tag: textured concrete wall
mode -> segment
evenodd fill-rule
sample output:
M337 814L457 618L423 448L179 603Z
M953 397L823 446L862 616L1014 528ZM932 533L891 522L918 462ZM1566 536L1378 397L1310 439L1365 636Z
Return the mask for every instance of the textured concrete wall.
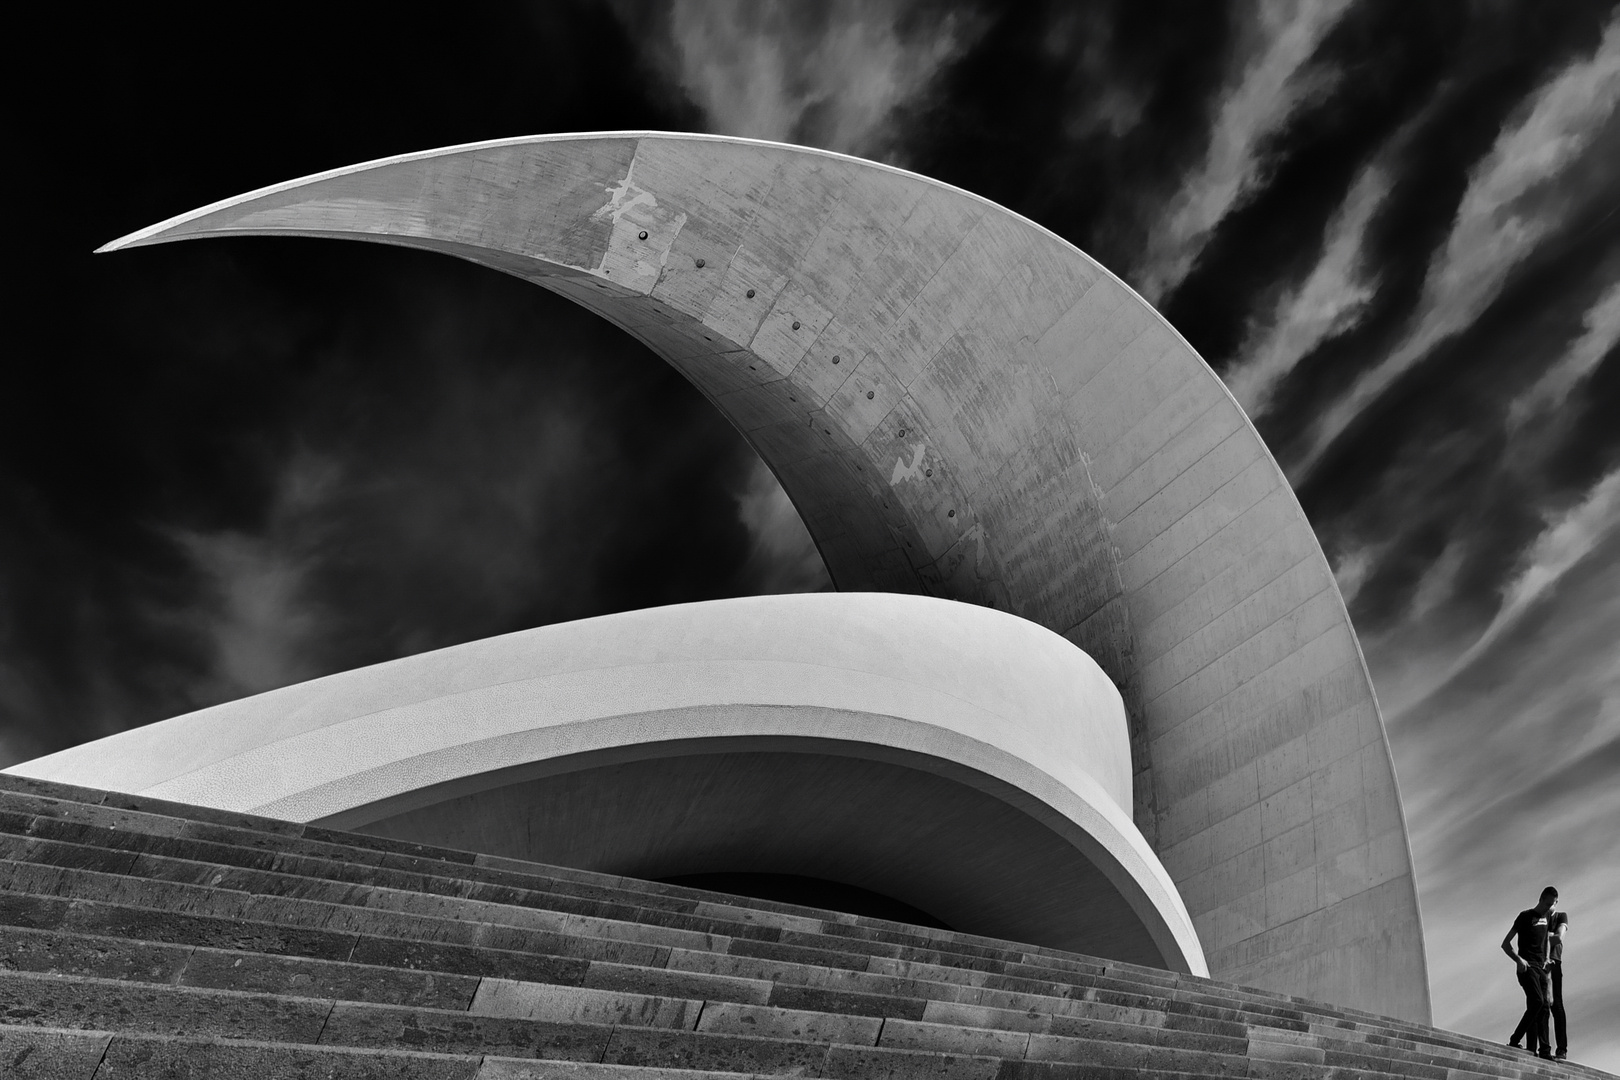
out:
M566 785L540 782L593 769L614 820L593 821L570 863L660 876L738 869L799 872L819 865L838 879L896 896L976 933L1009 933L1055 947L1080 947L1185 971L1208 972L1185 908L1166 872L1130 819L1130 769L1125 713L1118 691L1081 649L1026 619L946 600L882 593L756 597L643 610L560 624L421 654L284 688L132 730L14 767L21 774L351 829L459 800L447 831L411 835L452 842L470 829L508 855L556 855L506 831L524 832L534 809L553 808ZM705 802L681 784L682 768L638 768L646 763L702 756L794 754L852 760L844 781L772 790L769 772L732 781L738 798ZM759 817L794 823L803 862L799 871L773 864L763 848L753 866L713 861L729 834L748 833L741 807L779 802ZM636 804L658 819L685 818L684 827L662 834L694 855L691 861L619 863ZM956 790L960 811L916 814L917 801L953 802L940 793ZM874 775L889 778L882 791L863 790ZM1028 889L1057 902L1030 903Z
M974 196L895 169L799 148L703 137L632 134L521 139L410 155L284 184L193 212L108 246L125 247L205 235L290 234L367 239L447 252L527 279L581 303L636 336L700 386L761 452L799 508L840 588L926 592L1015 611L1071 638L1099 661L1125 695L1135 762L1134 817L1179 884L1218 977L1422 1020L1429 1018L1426 963L1406 835L1382 722L1349 620L1308 522L1256 432L1207 366L1158 314L1093 260L1035 224Z

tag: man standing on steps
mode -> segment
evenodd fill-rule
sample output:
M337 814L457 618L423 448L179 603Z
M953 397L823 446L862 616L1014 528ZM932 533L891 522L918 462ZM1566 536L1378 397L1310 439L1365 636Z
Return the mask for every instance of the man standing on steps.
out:
M1567 1017L1564 1000L1562 958L1564 939L1570 924L1568 913L1558 910L1550 916L1549 955L1548 967L1551 996L1550 1008L1553 1031L1556 1043L1555 1059L1567 1059L1568 1053ZM1516 1046L1522 1036L1530 1033L1528 1010L1509 1043Z
M1519 913L1500 947L1516 963L1518 980L1526 995L1526 1011L1508 1045L1517 1048L1521 1032L1526 1038L1526 1048L1545 1059L1553 1059L1548 1027L1553 992L1549 970L1549 937L1558 896L1557 890L1550 886L1543 890L1537 906ZM1516 937L1518 947L1516 952L1512 943Z

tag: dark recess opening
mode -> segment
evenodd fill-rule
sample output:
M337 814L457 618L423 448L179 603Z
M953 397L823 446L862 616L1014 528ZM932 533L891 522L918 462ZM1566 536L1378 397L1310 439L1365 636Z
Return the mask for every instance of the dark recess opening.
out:
M665 883L823 909L947 930L955 929L928 913L887 895L835 881L787 874L721 872L675 876L660 879Z

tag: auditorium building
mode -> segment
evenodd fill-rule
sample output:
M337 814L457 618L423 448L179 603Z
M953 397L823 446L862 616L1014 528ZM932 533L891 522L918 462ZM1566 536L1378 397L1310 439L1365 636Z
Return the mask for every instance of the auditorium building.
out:
M780 481L817 545L837 591L695 603L551 625L352 670L191 713L12 767L7 784L65 785L300 826L311 836L347 831L384 850L453 849L492 867L546 864L594 881L639 879L671 896L696 888L755 897L765 910L829 909L965 937L995 939L1426 1024L1430 1011L1424 944L1406 827L1383 722L1355 633L1323 552L1285 477L1231 393L1173 327L1107 269L1050 231L983 198L912 173L833 153L740 139L649 132L514 138L388 158L281 184L190 212L106 245L105 252L204 237L295 236L375 241L456 256L552 290L621 328L687 377L741 432Z

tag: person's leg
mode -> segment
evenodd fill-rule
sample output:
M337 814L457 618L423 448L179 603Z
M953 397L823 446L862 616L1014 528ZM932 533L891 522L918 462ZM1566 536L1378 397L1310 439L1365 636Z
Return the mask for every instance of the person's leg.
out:
M1527 1008L1521 1015L1519 1022L1509 1040L1508 1045L1519 1048L1523 1039L1531 1029L1531 1011Z
M1564 1001L1562 961L1549 966L1551 981L1551 1016L1554 1023L1556 1038L1556 1056L1566 1056L1568 1049L1567 1021Z
M1525 1009L1521 1022L1526 1041L1525 1049L1533 1053L1539 1052L1540 1048L1537 1042L1539 1027L1536 1021L1538 1011L1544 1007L1534 969L1528 967L1523 971L1518 973L1517 977L1526 999Z
M1550 1058L1554 1055L1549 1033L1551 988L1548 971L1544 968L1530 968L1538 1001L1535 1019L1535 1035L1540 1056Z

